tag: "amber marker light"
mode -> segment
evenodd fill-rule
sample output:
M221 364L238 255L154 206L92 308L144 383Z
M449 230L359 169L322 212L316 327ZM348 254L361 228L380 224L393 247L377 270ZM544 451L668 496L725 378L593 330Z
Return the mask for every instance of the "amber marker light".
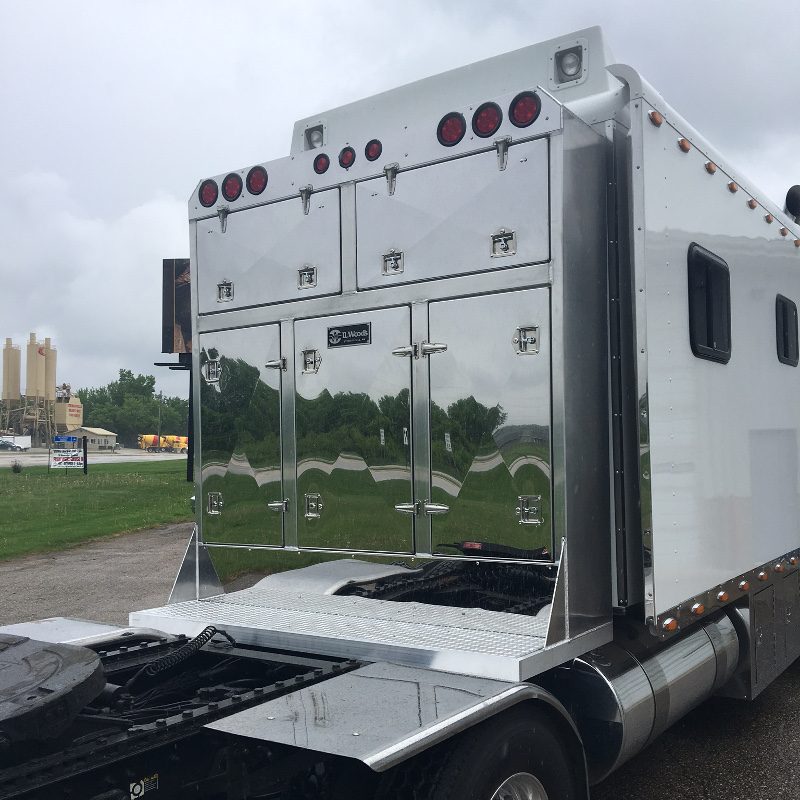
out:
M798 557L796 556L792 556L789 560L791 565L797 565L798 561Z
M774 218L770 213L766 214L764 218L767 223L770 224L772 223Z
M727 185L728 185L728 188L731 193L735 193L737 192L739 187L738 186L734 181L730 181Z
M796 247L800 247L800 239L795 239L794 243Z
M699 616L703 614L705 610L704 604L699 603L695 603L691 609L692 613Z
M788 235L788 229L784 227L781 227L780 230L781 235L785 237Z
M708 173L712 175L716 173L718 167L712 162L708 160L705 164L705 168Z
M748 581L741 581L738 586L739 589L744 592L748 591L750 589L750 585Z
M689 141L685 138L678 139L678 146L684 153L688 153L691 149L691 145Z
M669 617L662 622L662 629L668 631L673 631L677 629L678 624L676 619Z
M769 577L767 572L765 571L761 571L758 576L759 581L766 581Z
M651 111L648 116L652 124L657 127L661 126L663 122L663 117L659 112L655 111Z
M747 201L747 205L752 209L755 209L757 206L757 202L753 199L752 198Z
M775 565L774 570L779 573L781 573L785 570L783 564L779 563Z
M729 597L728 593L725 591L720 591L717 595L717 600L722 603L724 603L728 601Z

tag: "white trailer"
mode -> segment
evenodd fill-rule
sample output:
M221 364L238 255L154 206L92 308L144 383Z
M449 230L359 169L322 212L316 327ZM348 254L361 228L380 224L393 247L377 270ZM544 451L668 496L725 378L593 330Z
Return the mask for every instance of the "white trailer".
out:
M50 754L45 773L77 792L102 775L104 791L139 792L169 786L169 797L461 798L471 800L589 798L591 788L708 696L753 698L800 654L798 486L800 235L797 188L782 210L763 196L630 67L613 62L599 28L590 28L390 91L298 122L288 156L203 180L190 198L196 528L168 606L131 613L129 630L59 620L3 629L11 634L100 649L105 679L95 679L69 757ZM233 563L274 572L250 589L224 594L214 567ZM102 744L86 732L87 717L104 720ZM69 765L86 746L95 754L82 772ZM18 761L14 779L38 780L28 762Z
M26 436L12 434L10 435L0 435L0 442L4 442L11 446L7 448L16 451L25 451L31 448L31 435L24 435Z

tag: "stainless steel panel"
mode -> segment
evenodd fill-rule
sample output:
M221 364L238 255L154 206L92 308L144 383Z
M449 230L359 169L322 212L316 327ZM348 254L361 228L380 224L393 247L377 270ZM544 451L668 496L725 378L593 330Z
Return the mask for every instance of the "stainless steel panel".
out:
M517 265L545 261L549 259L548 154L547 138L511 146L506 170L498 169L497 153L492 151L413 170L398 176L394 194L389 195L385 178L378 178L358 184L356 191L358 221L357 242L358 288L378 288L402 283L480 271L495 270ZM502 229L515 232L516 250L505 257L493 257L492 237ZM403 272L384 270L384 256L392 250L403 253Z
M200 314L339 292L341 288L340 224L339 193L337 188L311 194L308 214L304 213L303 204L299 197L227 214L225 232L218 217L197 221L197 291ZM316 286L301 289L298 282L299 270L309 266L316 268ZM218 285L225 280L232 283L233 298L228 302L219 302Z
M431 342L447 344L447 351L430 354L431 493L427 496L435 503L450 507L447 513L431 515L433 552L441 554L522 558L552 561L550 425L550 381L549 290L542 289L432 303L429 310ZM520 328L539 328L539 352L521 355L514 341ZM525 521L520 498L540 498L527 503L538 509Z
M168 601L170 603L219 595L225 593L205 545L199 544L197 527L195 526Z
M283 545L283 514L269 509L267 504L283 500L281 453L281 369L267 369L264 364L281 358L279 328L276 324L252 328L200 335L200 365L211 359L220 361L221 369L220 381L210 382L201 377L200 396L200 418L202 453L198 502L201 509L201 541L267 545ZM206 498L214 491L222 496L221 513L209 514Z
M456 675L378 662L230 716L205 726L211 729L248 738L303 747L310 750L358 759L380 772L514 704L526 700L541 700L556 708L567 721L572 721L559 702L540 687ZM386 725L386 708L392 708L392 725Z
M197 635L207 624L225 628L240 643L303 651L347 658L385 661L458 673L515 681L527 678L583 651L610 639L610 625L593 639L575 640L576 653L566 653L558 648L543 649L547 619L474 608L449 607L412 602L402 603L351 596L323 595L268 589L263 586L206 599L175 604L130 614L130 625L145 625L169 632ZM543 662L540 669L536 658L540 654Z
M319 494L323 507L317 517L298 513L298 541L299 547L392 552L413 552L413 515L397 513L395 505L412 502L411 425L410 411L411 359L391 354L396 347L410 345L410 313L407 306L363 313L298 321L295 325L296 432L297 447L297 487L299 503L304 504L306 495ZM317 371L304 369L303 353L313 350L320 356ZM359 342L345 347L347 341Z

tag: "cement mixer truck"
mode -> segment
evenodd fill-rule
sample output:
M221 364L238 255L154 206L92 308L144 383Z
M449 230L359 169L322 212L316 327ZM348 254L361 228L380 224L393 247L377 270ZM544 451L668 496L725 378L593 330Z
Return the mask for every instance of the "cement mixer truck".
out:
M800 204L790 194L785 209L769 200L630 66L613 62L599 28L588 28L306 118L295 123L289 155L203 179L189 198L196 527L167 605L131 612L127 628L62 618L0 628L6 703L0 706L0 795L7 798L305 798L586 800L599 782L709 696L754 699L800 654L800 568L798 304L800 297ZM251 588L225 594L216 568L232 562L271 573ZM51 672L11 680L33 661L62 665Z

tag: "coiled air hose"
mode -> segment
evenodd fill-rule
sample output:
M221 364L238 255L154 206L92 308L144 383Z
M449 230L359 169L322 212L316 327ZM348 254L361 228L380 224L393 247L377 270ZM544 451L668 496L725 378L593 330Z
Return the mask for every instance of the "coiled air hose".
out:
M125 692L132 694L137 684L151 685L158 682L158 676L172 670L180 664L191 658L218 633L235 645L235 640L224 631L217 629L213 626L208 626L193 639L178 649L149 663L136 672L127 682L124 687Z

